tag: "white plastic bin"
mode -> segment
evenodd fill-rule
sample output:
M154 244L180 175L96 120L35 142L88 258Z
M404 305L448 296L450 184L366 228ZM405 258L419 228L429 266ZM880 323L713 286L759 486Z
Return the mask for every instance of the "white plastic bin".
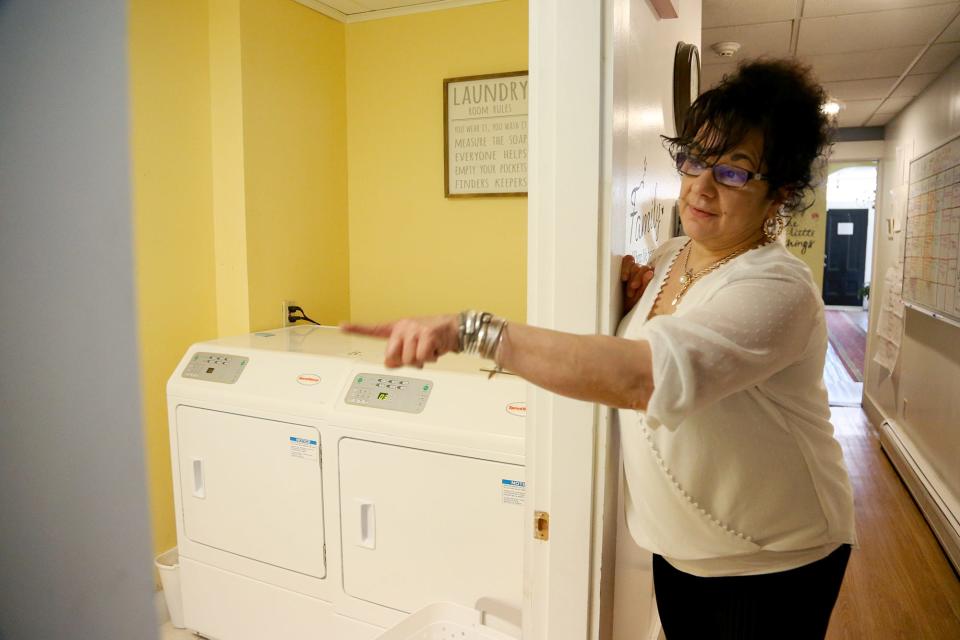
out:
M397 625L378 636L375 640L515 640L514 637L493 629L482 624L483 615L480 611L452 603L441 602L429 605L412 614Z
M156 557L155 564L161 579L161 583L172 626L178 628L184 628L182 597L180 584L178 548L174 547Z

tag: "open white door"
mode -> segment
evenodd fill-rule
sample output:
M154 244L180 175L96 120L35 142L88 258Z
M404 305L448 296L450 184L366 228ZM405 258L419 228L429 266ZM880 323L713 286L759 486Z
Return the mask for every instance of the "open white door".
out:
M603 31L603 3L592 0L565 2L530 0L530 50L528 254L528 321L538 326L579 333L595 333L598 328L599 290L598 284L601 175L600 171ZM528 391L527 445L528 485L525 561L523 635L525 640L582 640L591 636L593 542L594 458L597 410L594 405L560 397L531 386ZM549 513L549 540L535 540L535 512Z
M669 237L669 215L679 191L679 179L660 143L659 134L673 135L673 60L677 41L700 45L700 0L678 0L679 19L661 20L647 0L581 0L577 2L530 0L530 30L528 316L530 324L577 333L613 333L621 315L617 275L622 254L639 252L629 221L648 212L666 211L655 236L658 241ZM532 386L528 390L527 449L528 498L526 502L523 636L525 640L594 640L655 638L659 629L652 600L649 554L635 546L618 518L619 444L611 410L556 396ZM549 540L535 538L537 512L549 513ZM614 579L616 574L617 601L630 602L614 617Z

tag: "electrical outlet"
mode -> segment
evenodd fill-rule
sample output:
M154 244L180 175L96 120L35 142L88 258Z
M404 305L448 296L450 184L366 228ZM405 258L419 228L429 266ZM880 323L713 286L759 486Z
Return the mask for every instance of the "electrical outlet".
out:
M292 300L282 300L282 324L279 326L286 327L292 326L296 323L289 321L289 315L288 306L297 306L296 302Z

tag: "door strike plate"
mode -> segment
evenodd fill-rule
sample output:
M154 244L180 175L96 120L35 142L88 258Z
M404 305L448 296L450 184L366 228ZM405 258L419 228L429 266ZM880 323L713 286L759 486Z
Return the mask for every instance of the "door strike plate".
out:
M535 511L534 534L535 539L545 541L549 539L549 513L542 511Z

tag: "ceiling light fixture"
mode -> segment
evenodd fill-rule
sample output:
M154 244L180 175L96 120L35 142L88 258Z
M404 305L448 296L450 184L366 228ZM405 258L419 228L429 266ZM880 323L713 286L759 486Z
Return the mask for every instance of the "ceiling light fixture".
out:
M718 55L725 58L732 57L741 47L740 43L732 41L726 41L720 42L711 45L711 49Z
M834 115L838 114L841 109L841 103L832 100L825 103L821 106L821 110L828 115Z

